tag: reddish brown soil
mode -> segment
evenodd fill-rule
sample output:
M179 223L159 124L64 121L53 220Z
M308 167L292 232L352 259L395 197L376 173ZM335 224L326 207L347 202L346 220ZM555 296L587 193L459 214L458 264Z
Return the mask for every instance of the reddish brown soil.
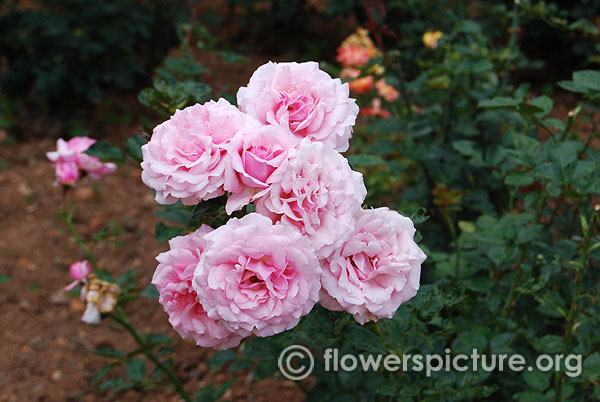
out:
M88 326L79 321L84 307L78 299L66 296L62 289L69 281L68 267L71 263L84 257L61 223L57 213L58 207L76 200L75 225L84 236L90 236L110 220L118 220L126 231L117 240L99 245L96 250L99 266L118 275L133 267L139 270L139 280L142 285L149 284L156 265L154 257L168 246L154 240L154 227L157 221L151 212L155 205L151 192L140 180L140 168L131 166L120 167L118 172L99 181L85 179L63 199L62 188L53 186L54 174L52 166L45 158L45 152L55 149L55 139L39 139L11 144L4 132L0 135L0 247L0 274L9 281L0 283L0 401L179 401L179 396L167 385L153 390L101 391L91 384L91 377L109 360L92 354L90 350L100 347L112 347L127 351L135 350L135 345L128 333L104 319L98 327ZM224 399L238 401L299 401L304 397L295 384L289 381L270 379L260 382L253 381L250 371L211 373L205 362L214 351L201 348L182 340L171 328L160 305L154 300L144 298L127 305L125 309L140 332L167 332L176 342L174 369L183 381L188 392L193 393L208 384L219 385L231 378L237 378L236 384L225 394ZM140 125L138 117L143 111L133 97L115 100L93 117L94 137L115 141L132 135ZM246 83L253 69L265 60L252 60L245 65L218 68L214 79L233 87ZM125 117L119 122L106 123L106 114ZM204 64L215 62L206 57Z

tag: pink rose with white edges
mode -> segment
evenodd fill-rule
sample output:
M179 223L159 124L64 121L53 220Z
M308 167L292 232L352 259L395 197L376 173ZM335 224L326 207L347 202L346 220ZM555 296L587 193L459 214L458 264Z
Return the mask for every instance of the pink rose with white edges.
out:
M67 185L73 185L79 179L81 170L85 171L92 179L99 179L105 175L114 173L116 170L116 165L110 162L104 163L100 161L97 157L85 154L85 151L91 147L97 140L87 137L75 137L67 141L60 139L57 140L57 150L46 153L47 158L54 163L56 176L59 183Z
M321 143L311 142L305 139L301 144L296 154L285 162L270 177L271 185L265 195L255 201L256 211L272 218L275 222L294 227L309 239L318 257L325 258L341 245L350 235L354 229L355 215L360 208L367 192L361 174L352 170L344 157L333 149Z
M415 296L419 287L421 268L426 256L414 241L415 228L411 220L387 208L380 208L369 210L361 210L358 214L354 231L348 240L325 261L321 277L322 287L320 304L325 308L336 311L345 311L353 315L356 321L362 324L369 321L376 321L380 318L391 318L401 304Z
M209 317L218 320L231 331L244 336L255 334L262 337L276 334L292 328L297 325L301 317L309 313L319 298L321 268L308 240L292 228L281 225L275 225L266 217L256 213L251 213L240 219L234 218L205 236L205 248L195 272L193 285Z
M226 212L230 214L258 198L267 191L269 179L273 173L286 159L300 141L286 130L278 126L262 126L248 132L246 135L234 138L227 147L232 167L235 172L234 179L225 185L225 189L232 193L227 201Z
M159 263L152 280L159 293L159 301L169 316L169 322L183 339L192 339L200 346L225 349L237 346L243 337L228 330L217 320L208 317L192 285L193 275L205 246L204 237L213 230L209 226L203 225L200 229L185 236L175 237L169 241L170 250L161 254L156 258Z
M299 138L309 138L313 141L323 142L341 152L347 151L353 128L359 109L354 99L350 98L348 84L343 84L339 78L334 79L320 68L317 62L294 63L277 63L269 62L256 70L250 79L247 87L241 87L236 95L240 110L254 117L264 124L284 126Z
M198 104L177 111L171 118L154 129L151 140L142 147L143 160L142 164L142 180L146 185L156 190L156 201L161 204L174 204L180 199L184 205L194 205L201 201L217 197L224 194L224 183L233 173L224 148L235 135L243 135L250 129L259 125L255 120L244 114L224 99L217 102L211 101L204 104Z

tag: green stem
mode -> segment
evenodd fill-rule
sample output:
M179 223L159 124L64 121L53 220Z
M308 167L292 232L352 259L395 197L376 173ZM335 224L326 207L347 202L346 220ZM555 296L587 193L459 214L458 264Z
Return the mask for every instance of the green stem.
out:
M453 242L455 246L455 257L456 255L455 264L455 269L454 276L452 281L454 284L458 281L460 273L460 258L461 256L457 230L451 218L448 210L446 206L442 206L441 209L443 217L450 231Z
M563 142L567 137L570 131L575 118L580 111L581 110L581 106L577 106L574 110L569 112L565 126L560 138L560 142Z
M115 310L118 315L111 313L109 316L117 323L128 331L140 347L141 352L150 360L162 371L167 375L173 384L176 390L186 402L191 402L190 396L188 395L176 374L153 354L146 343L132 325L130 321L121 307L117 306Z
M499 85L498 92L502 92L508 83L510 74L511 66L511 58L512 54L515 49L517 35L518 31L519 21L519 0L514 0L513 12L513 16L511 28L511 33L508 46L510 53L507 59L505 64L504 75Z
M81 237L75 227L73 223L73 209L71 205L67 211L61 211L60 216L76 242L84 253L86 258L92 266L96 273L98 269L97 261L92 251Z
M575 331L575 313L578 300L580 299L583 288L583 276L589 257L591 245L591 240L598 218L598 211L595 211L592 216L585 234L584 232L584 241L582 247L582 253L580 261L577 267L577 270L575 278L575 291L573 295L568 313L566 319L566 336L564 345L564 349L567 351L573 338ZM560 400L562 392L562 375L558 371L555 376L556 388L556 401Z

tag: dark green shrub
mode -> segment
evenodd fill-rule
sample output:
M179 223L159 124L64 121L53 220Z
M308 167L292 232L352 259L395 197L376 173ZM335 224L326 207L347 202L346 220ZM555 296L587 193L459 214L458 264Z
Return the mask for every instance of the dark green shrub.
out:
M52 111L72 113L73 109L100 102L106 94L134 89L162 59L169 48L177 42L176 23L176 9L166 0L148 1L128 0L41 0L37 8L24 10L9 10L0 16L0 89L12 99L25 98L37 105L49 105Z

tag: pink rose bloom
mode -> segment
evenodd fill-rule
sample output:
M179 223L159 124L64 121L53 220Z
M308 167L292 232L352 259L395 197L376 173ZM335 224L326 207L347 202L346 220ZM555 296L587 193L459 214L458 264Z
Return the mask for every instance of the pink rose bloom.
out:
M223 349L234 347L240 343L242 337L229 331L217 320L208 317L192 285L193 275L205 246L204 237L213 230L209 226L203 225L200 229L185 236L175 237L169 241L170 250L161 254L156 258L159 263L152 280L160 295L159 301L169 316L169 322L183 339L193 339L199 346Z
M78 261L73 263L70 267L70 273L71 277L75 280L80 281L87 277L92 271L92 268L88 260L84 260L82 261Z
M57 180L59 183L67 185L72 185L78 180L79 176L79 168L76 163L72 162L67 162L63 163L55 163L55 172Z
M68 291L74 288L78 285L85 280L92 271L92 268L88 260L84 260L82 261L78 261L71 264L70 269L70 275L75 280L64 288L65 291Z
M201 201L217 197L224 194L225 179L233 174L225 149L230 140L237 135L242 135L251 128L255 127L259 124L223 99L217 102L211 101L204 104L197 104L175 112L171 118L154 129L151 140L142 147L143 160L142 164L142 179L145 184L156 191L156 201L161 204L172 204L180 200L185 205L194 205Z
M226 212L229 214L263 195L267 190L270 176L287 158L290 151L299 143L298 139L286 130L278 126L261 126L250 131L243 136L237 136L232 140L227 148L232 167L235 172L233 180L226 182L225 189L233 194L227 199Z
M84 153L92 145L97 141L88 137L75 137L67 141L60 139L57 140L57 151L49 152L46 153L48 159L55 164L55 169L58 183L71 185L75 183L79 177L79 170L85 171L94 179L98 179L107 174L113 174L116 170L116 165L110 162L106 163L101 162L98 158Z
M209 317L219 320L230 330L244 336L252 334L263 337L273 335L292 328L297 325L301 317L309 313L319 298L321 268L317 258L311 249L308 240L292 228L281 225L275 225L266 217L256 213L251 213L240 219L232 218L225 225L204 236L206 246L195 272L193 285Z
M415 228L411 220L387 208L358 211L355 230L347 241L330 256L323 265L322 279L321 303L325 308L336 311L345 311L353 315L360 324L370 321L376 321L380 318L391 318L400 305L416 295L419 285L421 266L426 256L414 241Z
M294 63L277 63L269 62L256 70L252 76L247 87L240 88L237 94L237 99L240 110L259 120L262 124L279 125L288 129L299 138L307 137L314 141L323 142L342 152L348 149L354 123L359 110L355 100L350 98L348 85L342 83L340 79L334 79L320 68L317 62Z
M344 157L333 149L321 143L315 143L305 139L296 154L280 166L270 177L271 186L266 194L255 202L257 212L270 217L276 222L284 225L293 226L309 239L318 257L325 258L346 240L354 229L355 215L360 208L367 192L361 174L352 170Z

